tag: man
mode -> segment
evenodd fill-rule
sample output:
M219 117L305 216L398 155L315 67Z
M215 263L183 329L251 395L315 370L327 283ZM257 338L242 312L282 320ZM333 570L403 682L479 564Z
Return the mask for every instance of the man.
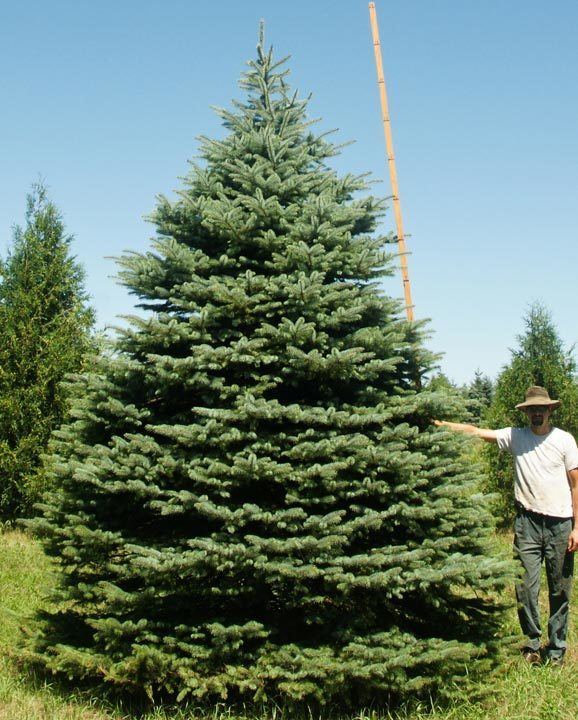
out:
M574 553L578 547L578 523L575 528L574 519L578 517L578 448L575 440L570 434L550 425L550 416L561 401L550 399L547 389L533 385L527 390L525 401L515 406L526 414L530 426L525 428L481 429L472 425L435 420L436 424L498 444L499 450L507 450L513 455L515 470L515 502L517 513L515 523L514 550L520 559L525 573L516 588L520 624L527 642L522 651L526 660L534 665L543 660L562 665L566 646L569 603L573 570ZM541 629L538 599L542 559L545 563L548 584L550 611L548 626L549 643L541 650Z

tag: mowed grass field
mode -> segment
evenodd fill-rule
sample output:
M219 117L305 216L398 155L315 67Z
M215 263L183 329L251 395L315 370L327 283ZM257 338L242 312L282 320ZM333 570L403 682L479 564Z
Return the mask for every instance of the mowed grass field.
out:
M196 718L207 720L260 720L282 720L284 713L279 709L248 710L244 715L220 705L210 711L192 707L185 709L168 708L136 709L64 685L45 677L31 675L19 668L15 649L20 635L29 631L30 619L54 583L55 572L36 541L22 532L10 530L0 533L0 720L159 720L184 720ZM514 650L495 674L463 688L454 700L442 707L431 703L416 704L389 712L368 709L348 718L360 720L501 720L576 720L578 713L578 595L573 613L566 664L562 668L526 666ZM497 540L497 551L509 555L510 537L500 536ZM505 632L515 632L517 627L513 610ZM323 716L328 719L346 718L335 711L328 710ZM316 715L309 714L306 720L315 720Z

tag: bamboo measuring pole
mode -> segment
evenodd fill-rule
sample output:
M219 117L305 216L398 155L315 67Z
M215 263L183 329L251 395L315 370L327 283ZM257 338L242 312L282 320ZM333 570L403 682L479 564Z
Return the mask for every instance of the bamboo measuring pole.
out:
M414 318L407 261L407 254L399 196L399 192L392 136L384 74L376 12L374 2L369 2L370 21L373 39L375 57L385 139L386 143L387 157L392 189L394 214L396 223L399 253L406 308L407 319L412 322Z

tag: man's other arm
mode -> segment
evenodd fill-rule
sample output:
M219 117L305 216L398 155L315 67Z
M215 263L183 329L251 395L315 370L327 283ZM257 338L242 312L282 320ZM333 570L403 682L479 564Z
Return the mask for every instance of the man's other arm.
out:
M452 430L468 435L480 438L487 442L497 442L497 431L485 428L479 428L473 425L446 421L434 420L434 425L447 427Z
M568 475L571 491L574 523L573 528L568 540L568 552L575 552L578 548L578 467L568 471Z

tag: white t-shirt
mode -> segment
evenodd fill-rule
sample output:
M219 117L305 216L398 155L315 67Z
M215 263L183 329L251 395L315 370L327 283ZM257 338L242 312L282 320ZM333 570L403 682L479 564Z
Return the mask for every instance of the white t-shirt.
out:
M513 454L515 470L515 498L526 509L540 514L557 517L572 517L573 513L570 487L567 472L578 467L578 448L575 440L571 434L553 427L547 435L537 435L529 428L508 428L496 430L498 448L506 450Z

